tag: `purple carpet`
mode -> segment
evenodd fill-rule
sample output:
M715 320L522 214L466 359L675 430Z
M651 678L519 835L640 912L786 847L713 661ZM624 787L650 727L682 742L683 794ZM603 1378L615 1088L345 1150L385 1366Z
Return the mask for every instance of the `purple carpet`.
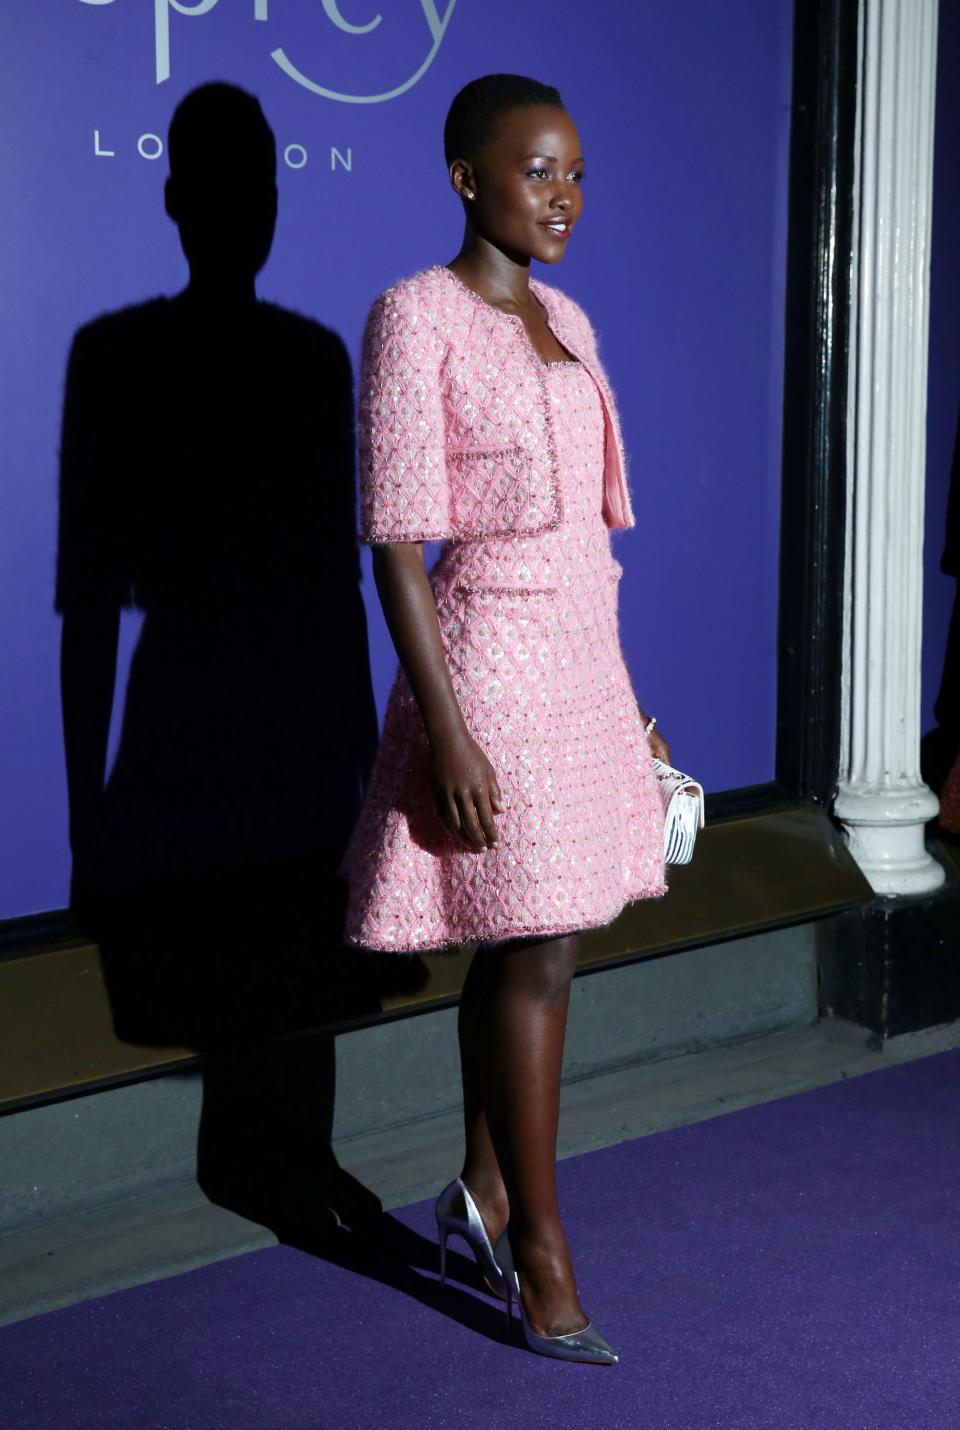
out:
M453 1258L458 1285L440 1292L431 1204L417 1204L385 1220L379 1246L358 1253L348 1232L322 1257L282 1245L0 1329L0 1424L8 1430L294 1430L518 1426L522 1430L951 1430L960 1426L960 1052L949 1052L566 1161L560 1167L561 1196L585 1305L622 1356L615 1368L557 1364L502 1343L502 1310L478 1291L471 1260Z

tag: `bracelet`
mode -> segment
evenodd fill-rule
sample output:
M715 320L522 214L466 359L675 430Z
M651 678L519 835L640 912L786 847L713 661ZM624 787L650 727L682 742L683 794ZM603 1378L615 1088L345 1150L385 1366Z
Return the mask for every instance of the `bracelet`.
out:
M657 717L653 716L648 719L648 720L644 727L644 732L647 736L650 734L657 722Z

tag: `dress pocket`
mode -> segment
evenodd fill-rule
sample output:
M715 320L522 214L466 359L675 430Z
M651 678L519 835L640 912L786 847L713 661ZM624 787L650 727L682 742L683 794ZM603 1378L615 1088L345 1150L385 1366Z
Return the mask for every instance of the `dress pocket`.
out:
M558 644L558 592L551 588L529 588L457 585L451 593L451 609L445 632L451 669L461 706L482 726L486 718L500 719L507 707L531 712L547 708L555 682Z

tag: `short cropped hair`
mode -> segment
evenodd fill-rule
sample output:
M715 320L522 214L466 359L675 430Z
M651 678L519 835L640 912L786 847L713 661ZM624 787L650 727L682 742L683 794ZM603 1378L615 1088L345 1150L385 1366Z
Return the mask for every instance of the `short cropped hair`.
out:
M204 180L209 174L212 159L219 169L241 167L257 175L276 180L276 145L273 132L256 97L238 86L220 81L203 84L187 94L174 111L168 131L168 149L171 177L188 180Z
M494 137L498 123L505 113L516 108L543 106L564 107L558 89L526 77L513 74L492 74L475 79L462 88L453 99L444 125L444 150L447 164L460 157L472 163L486 144Z

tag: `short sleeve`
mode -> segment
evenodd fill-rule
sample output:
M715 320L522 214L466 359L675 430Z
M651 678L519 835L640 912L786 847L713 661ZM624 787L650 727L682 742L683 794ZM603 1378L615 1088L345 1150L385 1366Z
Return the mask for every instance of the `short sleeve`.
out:
M442 540L452 535L448 476L445 459L445 430L440 377L443 343L432 314L425 311L418 293L406 284L384 292L373 306L364 334L360 381L358 430L361 540L369 544Z

